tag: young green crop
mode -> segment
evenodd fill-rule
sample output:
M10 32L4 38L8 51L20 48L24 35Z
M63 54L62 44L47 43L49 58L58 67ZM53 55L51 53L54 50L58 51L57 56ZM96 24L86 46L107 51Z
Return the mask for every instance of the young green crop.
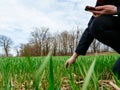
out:
M119 86L120 82L117 78L112 72L112 68L115 62L119 56L118 54L108 54L110 55L106 55L88 56L80 56L77 60L72 66L67 69L66 69L64 65L66 60L70 57L68 56L53 56L49 55L46 57L29 57L31 56L23 57L1 57L0 60L0 90L6 90L6 89L10 90L14 89L13 90L17 89L18 90L22 88L24 89L31 90L37 89L40 90L48 90L52 89L57 90L65 90L65 88L77 90L81 90L84 88L88 90L95 90L99 88L99 84L98 81L103 80L113 80L114 77L115 83L115 84ZM104 90L104 88L109 88L106 86L102 89ZM93 60L95 59L96 61Z

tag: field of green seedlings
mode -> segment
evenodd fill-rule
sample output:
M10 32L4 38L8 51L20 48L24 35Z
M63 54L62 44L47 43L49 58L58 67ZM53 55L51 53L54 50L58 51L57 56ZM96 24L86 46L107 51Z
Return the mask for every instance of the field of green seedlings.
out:
M24 57L1 57L0 60L0 90L116 90L118 89L119 90L120 85L120 81L118 79L116 74L115 76L112 72L112 68L116 60L118 59L119 55L117 54L110 54L106 55L86 56L79 56L79 57L76 62L73 65L66 69L65 66L65 61L70 57L68 56L53 56L49 55L45 57L32 57L28 56Z

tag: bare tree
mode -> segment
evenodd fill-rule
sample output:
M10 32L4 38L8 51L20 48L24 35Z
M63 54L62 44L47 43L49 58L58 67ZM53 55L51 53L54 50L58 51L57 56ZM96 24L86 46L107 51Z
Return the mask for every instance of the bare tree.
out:
M53 50L53 55L56 56L57 48L57 41L55 37L53 41L53 47L54 45Z
M59 45L59 37L57 36L60 36L56 33L55 32L54 36L51 37L51 45L49 46L53 46L51 48L54 56L58 55L57 54L57 51L59 54L59 48L60 50Z
M61 35L59 33L57 38L56 36L57 44L58 49L57 47L58 53L58 55L61 55L62 53L62 46L61 41L62 43L61 39Z
M75 34L75 48L76 48L80 39L80 37L81 37L83 32L82 29L81 29L77 26L74 31L76 31Z
M17 46L14 46L15 52L16 52L16 56L20 56L19 48L21 47Z
M40 28L35 28L35 31L31 32L31 35L32 37L30 42L34 44L36 47L36 52L40 54L41 55L42 55L46 52L44 52L45 48L44 50L46 38L48 39L47 36L48 38L48 34L49 28L43 27Z
M105 45L104 44L103 51L104 52L108 52L109 50L109 46Z
M65 31L61 33L61 38L62 48L63 46L62 50L64 55L68 54L67 53L68 47L68 33L69 32Z
M73 32L71 32L68 36L68 41L69 45L68 43L70 50L70 54L72 54L74 50L75 37L75 33Z
M91 47L92 52L96 53L94 52L100 52L100 44L101 46L100 42L95 39L94 39L90 47Z
M9 50L12 44L13 44L13 40L12 42L11 38L8 37L3 35L0 35L0 46L3 47L4 51L5 51L5 55L8 56L9 56Z

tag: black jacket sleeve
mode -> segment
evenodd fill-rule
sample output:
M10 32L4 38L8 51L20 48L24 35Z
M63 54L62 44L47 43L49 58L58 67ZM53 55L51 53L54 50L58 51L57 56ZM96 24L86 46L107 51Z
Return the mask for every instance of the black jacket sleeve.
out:
M118 6L117 9L117 13L120 17L120 6Z
M111 0L114 2L112 4L116 6L117 8L117 13L120 17L120 0Z

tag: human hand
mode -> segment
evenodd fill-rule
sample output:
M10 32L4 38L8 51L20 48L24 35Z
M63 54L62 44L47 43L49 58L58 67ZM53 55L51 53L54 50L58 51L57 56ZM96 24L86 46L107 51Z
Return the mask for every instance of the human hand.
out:
M69 65L70 67L76 60L76 58L72 58L71 56L71 58L67 60L65 64L65 65L67 69Z
M117 7L113 5L105 5L101 6L98 6L94 8L96 9L89 12L92 12L94 17L97 17L101 15L108 15L112 14L110 15L118 13L117 12Z
M72 56L67 60L65 64L66 68L74 63L79 55L80 54L78 54L74 52Z

